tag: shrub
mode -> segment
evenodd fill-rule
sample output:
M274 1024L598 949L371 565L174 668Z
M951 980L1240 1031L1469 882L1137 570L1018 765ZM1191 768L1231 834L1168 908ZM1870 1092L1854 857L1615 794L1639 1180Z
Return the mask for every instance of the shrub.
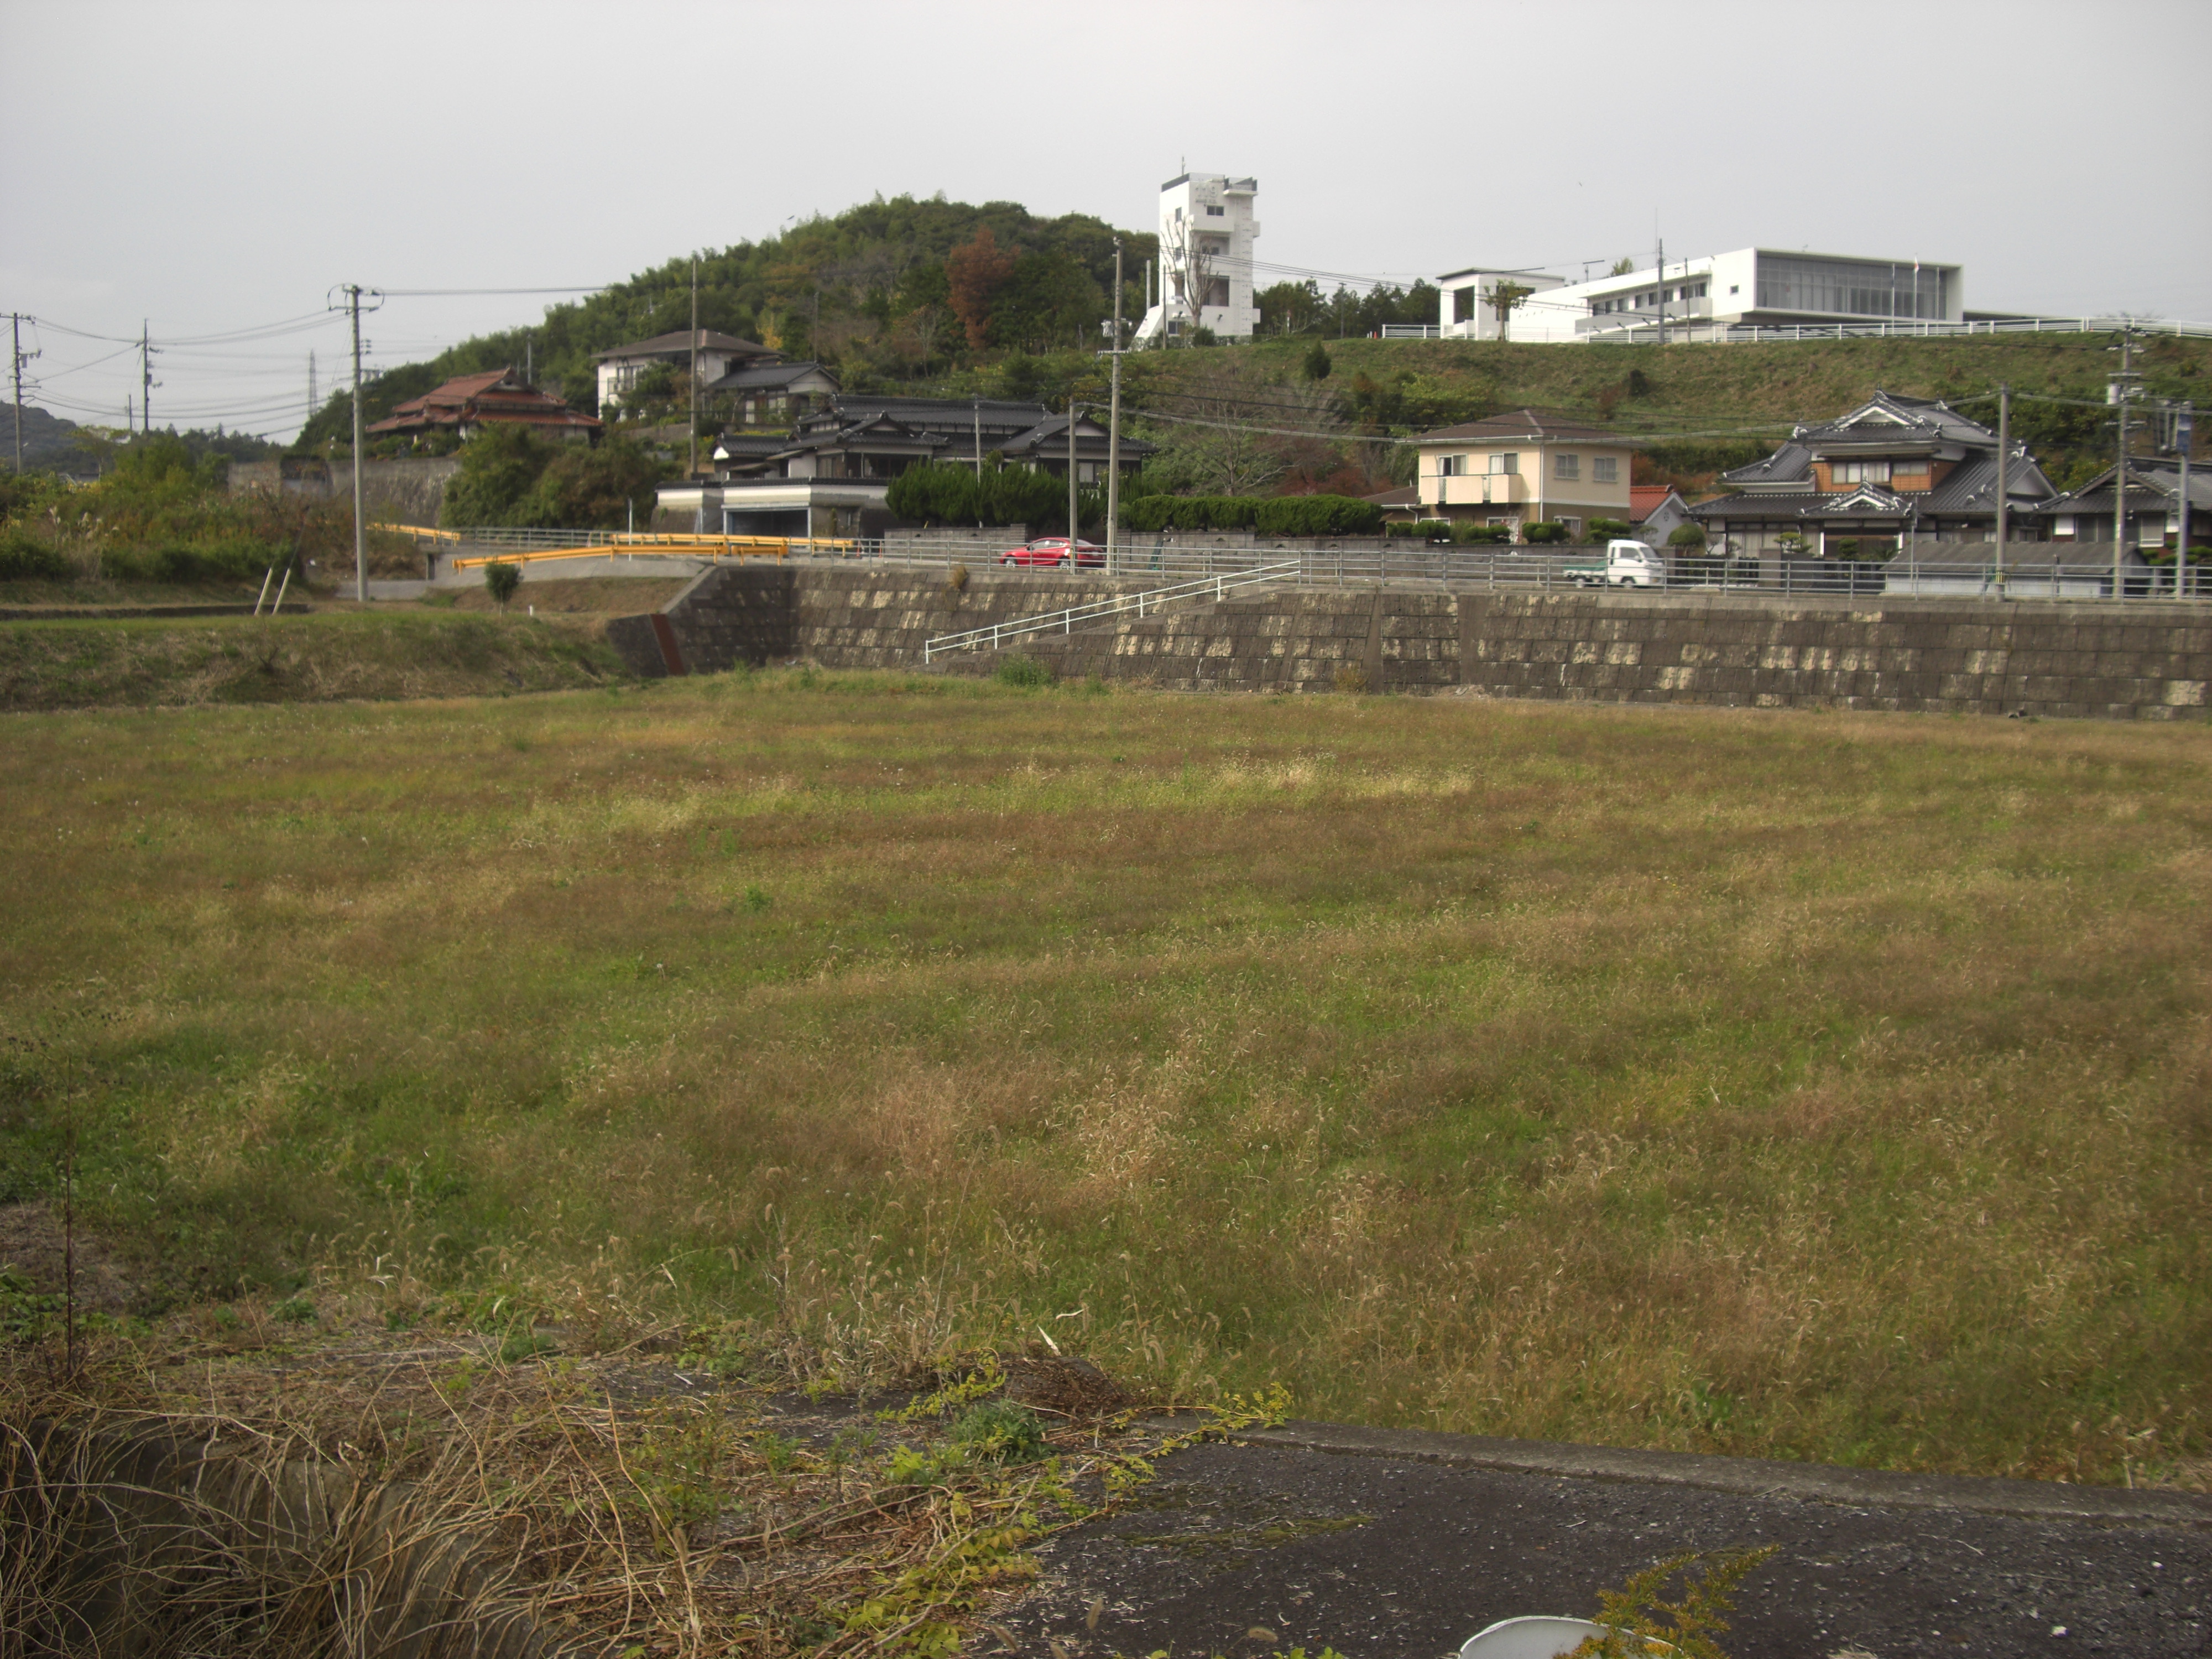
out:
M1668 538L1668 546L1680 550L1692 550L1701 549L1705 545L1706 536L1702 527L1694 524L1686 523L1677 527Z
M70 575L69 563L57 549L25 531L11 528L0 537L0 580L45 580L62 579Z
M1128 528L1139 532L1153 532L1169 530L1230 530L1249 528L1255 525L1261 503L1253 498L1212 495L1154 495L1126 504L1123 515Z
M1632 526L1628 521L1603 518L1595 518L1586 521L1586 532L1592 541L1627 538L1631 536Z
M1045 1457L1048 1451L1042 1423L1034 1413L1012 1401L1000 1399L977 1402L960 1416L952 1425L950 1437L954 1445L961 1448L971 1460L1012 1463L1032 1462Z
M993 677L1002 684L1024 689L1037 689L1052 685L1054 677L1049 665L1028 656L1018 654L1001 660Z
M1333 362L1322 341L1317 338L1303 361L1302 368L1306 379L1317 381L1327 379L1332 371Z
M1523 526L1524 539L1531 545L1547 545L1565 542L1568 536L1566 526L1556 521L1533 521Z
M989 463L979 478L973 466L953 462L936 462L913 466L892 481L886 495L886 507L900 520L925 526L959 524L998 526L1056 522L1066 515L1066 482L1049 474Z
M1450 520L1440 519L1426 519L1407 523L1395 523L1387 526L1387 533L1392 536L1432 541L1449 541L1453 535L1453 526Z
M1276 536L1372 535L1382 524L1382 509L1376 504L1346 496L1316 495L1279 497L1258 502L1254 515L1255 527L1262 534Z
M483 567L486 589L495 601L504 609L515 594L521 579L520 566L505 562L495 562Z
M1512 541L1513 526L1510 525L1481 524L1463 521L1456 526L1455 538L1463 544L1502 544Z

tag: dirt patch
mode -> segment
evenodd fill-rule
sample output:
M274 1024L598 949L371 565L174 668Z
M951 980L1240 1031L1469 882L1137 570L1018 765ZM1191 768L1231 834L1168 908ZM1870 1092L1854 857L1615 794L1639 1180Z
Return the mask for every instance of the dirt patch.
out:
M137 1300L136 1284L118 1266L102 1241L77 1226L72 1238L66 1237L60 1207L46 1201L0 1206L0 1269L27 1281L33 1292L42 1296L64 1296L73 1244L76 1298L80 1310L122 1314Z

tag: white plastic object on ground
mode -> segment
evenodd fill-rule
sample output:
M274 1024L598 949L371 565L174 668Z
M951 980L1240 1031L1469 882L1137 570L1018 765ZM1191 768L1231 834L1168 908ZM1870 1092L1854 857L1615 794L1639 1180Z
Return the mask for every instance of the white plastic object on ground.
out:
M1534 1616L1510 1619L1495 1623L1469 1638L1460 1649L1461 1659L1559 1659L1571 1653L1588 1637L1604 1635L1606 1627L1587 1620L1563 1616ZM1644 1652L1652 1656L1671 1655L1678 1651L1670 1644L1654 1638L1641 1638ZM1627 1638L1632 1644L1639 1639L1632 1635Z

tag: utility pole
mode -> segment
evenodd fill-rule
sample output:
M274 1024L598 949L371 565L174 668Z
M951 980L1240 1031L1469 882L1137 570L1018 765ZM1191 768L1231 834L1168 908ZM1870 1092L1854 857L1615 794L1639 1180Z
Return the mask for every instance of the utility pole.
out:
M10 314L13 331L12 370L14 386L14 443L15 471L19 476L23 471L22 449L22 369L25 363L39 353L24 354L21 346L21 314Z
M1110 378L1108 471L1106 505L1106 545L1105 567L1109 574L1115 573L1118 509L1119 427L1121 408L1120 359L1122 349L1122 248L1120 237L1115 239L1115 263L1113 331L1113 355L1110 360ZM2184 459L2184 483L2185 501L2186 462Z
M2186 595L2187 586L2191 507L2189 493L2191 453L2193 444L2193 403L2184 402L2174 416L2174 440L2179 457L2179 534L2177 546L2175 593L2177 599Z
M982 453L981 443L980 415L980 398L971 398L971 404L974 423L974 465L975 475L979 483L982 474Z
M367 603L367 580L362 436L362 398L360 305L362 290L359 285L346 287L351 325L352 354L351 441L355 536L356 556L356 600Z
M687 482L696 481L697 475L697 431L699 415L698 348L699 344L697 260L695 253L691 269L690 373L691 392L690 464ZM703 529L703 494L701 498L701 523L694 527Z
M2009 385L2001 383L1999 389L1999 420L1996 485L1995 532L1996 549L1995 582L2000 599L2005 593L2005 544L2008 528L2008 499L2009 447Z
M139 412L143 434L151 436L150 404L150 392L154 384L151 379L150 368L151 351L149 330L145 319L142 319L142 392Z
M2133 392L2131 366L2132 325L2123 323L2120 348L2123 362L2120 374L2112 382L2113 400L2118 406L2118 447L2114 484L2114 541L2112 597L2116 599L2124 597L2124 561L2126 520L2125 496L2129 434L2128 404Z
M311 349L308 356L307 373L307 419L311 421L318 410L317 364L315 353Z
M1657 240L1657 265L1658 343L1662 348L1666 343L1666 319L1665 265L1663 236Z
M1067 485L1069 554L1069 567L1072 573L1074 569L1075 553L1074 545L1079 537L1078 492L1076 428L1079 410L1071 393L1067 404Z

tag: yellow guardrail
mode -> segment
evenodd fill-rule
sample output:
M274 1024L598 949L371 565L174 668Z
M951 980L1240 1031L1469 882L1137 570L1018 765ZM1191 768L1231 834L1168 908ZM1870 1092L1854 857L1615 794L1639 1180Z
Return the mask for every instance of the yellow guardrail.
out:
M794 552L850 551L854 544L851 540L680 533L659 534L623 533L606 542L568 548L541 550L514 550L452 559L450 568L456 572L478 568L492 563L523 564L573 559L647 556L657 550L708 559L786 558Z

